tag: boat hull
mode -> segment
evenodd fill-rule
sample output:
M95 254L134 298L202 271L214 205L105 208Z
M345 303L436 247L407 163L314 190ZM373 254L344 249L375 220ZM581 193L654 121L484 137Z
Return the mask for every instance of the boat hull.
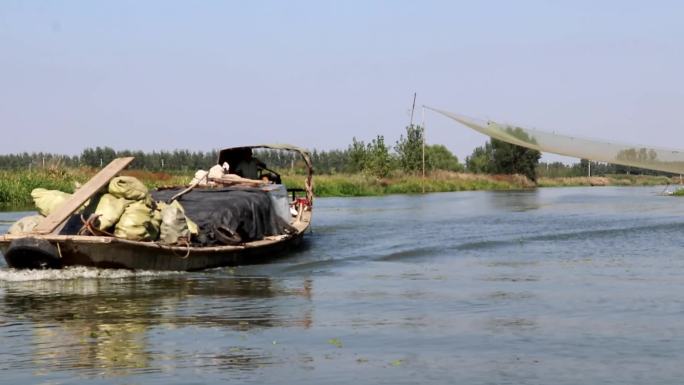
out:
M0 236L0 249L9 267L18 268L31 268L42 267L41 262L47 252L42 249L32 253L23 248L20 253L12 249L19 242L34 244L34 240L42 244L48 243L50 251L54 258L48 258L51 262L43 267L85 266L139 270L182 271L194 271L218 267L263 263L283 256L288 252L302 243L304 234L309 227L310 212L294 224L298 232L288 235L283 235L235 246L186 247L182 246L166 246L158 243L130 241L111 237L50 235Z

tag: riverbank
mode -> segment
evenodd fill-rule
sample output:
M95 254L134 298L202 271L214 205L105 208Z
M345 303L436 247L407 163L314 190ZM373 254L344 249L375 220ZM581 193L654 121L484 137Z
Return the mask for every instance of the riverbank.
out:
M424 179L418 175L404 175L381 179L361 174L316 175L314 179L315 196L326 197L374 196L393 194L415 194L425 192L444 192L482 190L516 190L530 188L534 188L535 184L525 177L518 175L490 175L444 172L434 172ZM304 176L294 175L283 176L283 182L289 186L304 186Z
M316 195L322 197L369 196L374 196L392 194L414 194L424 192L443 192L485 190L518 190L534 188L600 186L651 186L672 184L673 180L667 177L657 176L631 175L613 175L601 177L539 178L536 184L524 176L518 175L495 175L443 172L433 172L424 179L420 176L409 175L397 176L391 178L379 179L363 175L316 175L314 182ZM296 186L303 185L304 176L283 176L284 182L289 186Z
M543 178L539 178L537 187L568 187L591 186L652 186L674 184L678 184L680 180L662 176L634 175L610 175L606 176L597 177Z
M396 175L392 177L380 179L361 174L316 175L314 180L315 194L320 197L375 196L393 194L413 194L425 192L442 192L484 190L516 190L540 187L609 186L642 186L671 184L673 181L666 177L634 175L614 175L602 177L540 178L536 184L521 175L492 175L444 172L432 172L424 179L418 175ZM32 204L30 193L34 188L40 187L68 192L73 192L77 185L84 183L96 173L95 169L84 168L80 169L55 169L27 171L0 171L0 206L26 207ZM123 174L137 177L150 188L187 184L193 175L181 173L155 173L138 170L127 170ZM301 175L283 175L283 182L289 187L303 187L305 177Z

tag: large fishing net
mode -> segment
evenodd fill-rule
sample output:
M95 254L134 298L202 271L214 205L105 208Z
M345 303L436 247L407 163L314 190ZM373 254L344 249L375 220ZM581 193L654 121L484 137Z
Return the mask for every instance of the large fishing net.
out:
M490 121L482 121L441 110L429 108L490 137L513 144L541 151L596 161L681 174L684 174L684 151L670 149L628 145L574 137Z

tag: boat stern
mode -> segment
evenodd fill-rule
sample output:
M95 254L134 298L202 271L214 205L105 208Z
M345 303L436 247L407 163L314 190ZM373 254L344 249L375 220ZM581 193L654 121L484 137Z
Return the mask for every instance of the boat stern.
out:
M0 250L8 266L13 268L28 269L61 268L62 266L59 249L49 241L41 238L27 236L23 237L18 237L13 239L3 236L0 240Z

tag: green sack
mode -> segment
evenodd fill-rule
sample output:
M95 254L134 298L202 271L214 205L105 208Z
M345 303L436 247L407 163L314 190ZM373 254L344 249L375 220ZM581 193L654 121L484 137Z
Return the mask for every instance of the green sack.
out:
M142 201L136 201L128 205L121 216L115 228L114 235L119 238L138 241L153 241L157 239L159 235L159 224L153 219L153 210Z
M199 229L197 224L189 218L188 218L186 214L185 218L190 234L194 235L198 235L199 233ZM185 210L180 203L176 200L174 200L171 204L171 206L174 206L179 208L185 216Z
M157 227L159 227L162 221L161 208L158 204L158 202L155 206L155 209L153 210L152 219L153 223L155 223Z
M44 217L40 215L35 215L33 216L29 216L22 218L13 224L9 229L8 234L20 234L29 233L41 222Z
M129 200L149 200L149 193L147 187L141 182L137 178L125 176L120 176L112 179L109 184L109 193L118 198L123 198Z
M72 194L71 194L56 190L49 190L42 188L37 188L31 191L31 195L38 210L41 215L47 216L70 198Z
M99 222L97 226L98 229L103 231L108 229L115 225L119 220L127 206L130 204L130 201L116 197L110 194L104 194L99 201L95 213L98 217Z
M192 236L197 236L199 233L199 228L197 224L185 215L185 211L181 204L175 199L170 205L163 202L157 202L157 212L161 220L160 231L160 239L163 243L174 244L178 242L178 238L183 237L190 240Z
M161 217L162 219L160 229L160 242L167 244L177 244L180 238L190 239L190 233L186 219L182 209L177 205L172 204L168 205L164 204L161 209Z

